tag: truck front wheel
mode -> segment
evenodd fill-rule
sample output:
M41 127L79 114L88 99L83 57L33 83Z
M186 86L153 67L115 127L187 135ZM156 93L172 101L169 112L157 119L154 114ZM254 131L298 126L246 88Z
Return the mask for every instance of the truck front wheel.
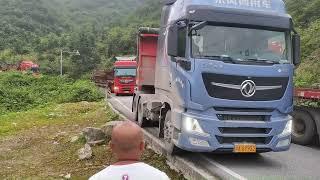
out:
M172 140L174 131L174 128L171 117L171 110L168 110L165 117L163 132L164 135L165 147L166 150L168 155L174 155L178 154L179 150L179 148L175 146Z
M293 114L293 126L292 139L294 143L302 145L306 145L311 143L314 137L316 132L316 128L314 120L312 118L309 113L306 112L301 110L296 110Z

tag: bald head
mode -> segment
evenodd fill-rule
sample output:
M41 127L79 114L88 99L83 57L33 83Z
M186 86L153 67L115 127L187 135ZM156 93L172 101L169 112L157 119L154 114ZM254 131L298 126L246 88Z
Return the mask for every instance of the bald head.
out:
M111 147L113 151L118 157L118 159L129 158L139 158L139 157L144 149L144 141L142 129L137 125L134 123L130 121L125 121L120 123L113 128L111 143Z

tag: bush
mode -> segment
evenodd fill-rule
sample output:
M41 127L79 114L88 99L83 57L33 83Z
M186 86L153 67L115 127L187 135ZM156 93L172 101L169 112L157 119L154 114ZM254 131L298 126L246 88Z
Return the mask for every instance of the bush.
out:
M314 52L306 59L303 62L298 68L296 71L295 81L295 85L298 87L310 87L314 84L320 83L320 70L319 72L320 66L320 49L319 49Z
M93 83L87 80L78 80L76 81L66 77L49 76L33 77L32 75L28 75L22 74L18 72L11 72L7 73L0 73L0 114L11 112L23 111L28 110L37 106L41 106L50 103L59 103L74 102L87 101L91 102L100 100L104 97L102 93L97 89Z
M100 91L98 91L93 83L86 80L79 80L77 81L68 87L68 92L69 92L65 98L62 102L76 102L87 101L91 102L96 101L103 98L103 96Z

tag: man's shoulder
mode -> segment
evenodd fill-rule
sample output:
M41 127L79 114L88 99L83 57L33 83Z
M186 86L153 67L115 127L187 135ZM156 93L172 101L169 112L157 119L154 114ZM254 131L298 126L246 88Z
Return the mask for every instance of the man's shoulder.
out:
M97 173L89 178L89 180L98 180L106 178L106 175L107 177L109 173L108 172L111 168L110 167L110 166L106 168Z
M159 177L161 177L161 179L165 180L169 180L168 176L166 175L167 174L154 167L144 163L139 163L139 164L143 170L143 172L149 173Z
M162 180L169 180L168 176L163 172L147 164L143 163L137 163L133 164L124 166L120 167L122 166L115 167L117 166L110 166L104 169L90 178L89 180L96 180L105 179L105 178L122 172L123 168L125 168L127 173L131 174L130 173L130 170L133 174L135 172L139 172L139 175L142 171L145 176L153 177L157 177Z
M152 171L156 173L162 173L160 174L165 173L161 171L156 168L145 163L140 163L136 165L140 166L142 168L146 169L144 170Z

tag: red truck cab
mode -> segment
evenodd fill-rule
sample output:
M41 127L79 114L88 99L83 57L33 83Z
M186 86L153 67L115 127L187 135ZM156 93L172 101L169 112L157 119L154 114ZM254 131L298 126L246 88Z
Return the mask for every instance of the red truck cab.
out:
M20 62L19 65L18 70L21 71L27 71L31 70L34 73L38 73L39 71L39 65L34 63L33 61L28 60L24 60Z
M136 70L137 64L135 60L119 60L114 63L114 79L113 92L114 92L116 96L120 94L133 94L134 92L135 87L136 83Z

